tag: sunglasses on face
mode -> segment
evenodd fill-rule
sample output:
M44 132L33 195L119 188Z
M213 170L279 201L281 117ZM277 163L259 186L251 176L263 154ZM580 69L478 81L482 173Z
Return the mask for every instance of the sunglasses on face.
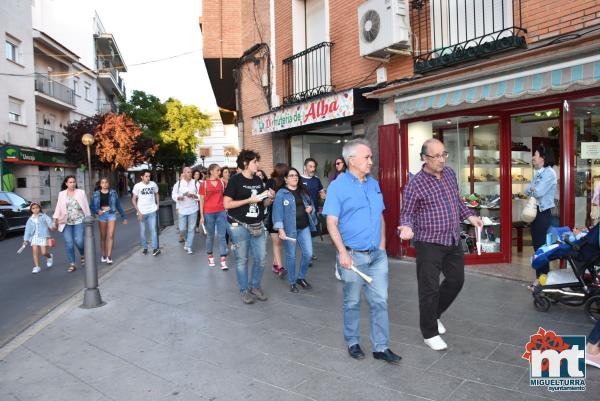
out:
M341 162L337 162L334 164L338 165L342 165L345 163Z
M298 178L298 175L296 174L290 174L286 177L289 178Z

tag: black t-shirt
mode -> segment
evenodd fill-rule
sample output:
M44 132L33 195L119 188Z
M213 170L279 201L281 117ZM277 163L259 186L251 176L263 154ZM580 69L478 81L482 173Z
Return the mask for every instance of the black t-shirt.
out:
M266 187L264 183L259 177L255 176L250 180L240 173L231 177L224 192L224 196L230 197L233 201L245 200L253 195L258 195L265 191ZM264 210L263 201L256 204L247 204L240 207L228 210L229 215L238 220L247 224L252 224L262 221L264 217Z
M304 203L301 196L297 190L295 191L291 191L294 195L296 207L296 226L297 230L305 229L309 224L308 215L306 212Z
M103 193L101 190L100 193L100 207L108 207L109 205L109 193Z

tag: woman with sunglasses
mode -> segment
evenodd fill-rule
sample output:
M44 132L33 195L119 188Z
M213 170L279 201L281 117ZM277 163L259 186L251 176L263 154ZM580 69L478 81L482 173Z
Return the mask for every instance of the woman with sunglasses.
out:
M334 164L334 170L330 173L328 177L329 183L333 182L337 177L345 172L347 168L346 164L343 158L344 157L337 157Z
M97 215L100 235L101 261L103 263L112 264L112 251L116 226L116 215L118 211L122 224L127 224L126 216L121 204L116 190L111 188L108 178L101 178L98 189L93 194L90 208L93 214Z
M310 289L311 285L306 280L306 276L313 252L311 232L316 230L316 214L313 202L301 183L299 183L300 173L294 168L290 168L284 175L285 185L277 192L273 206L273 228L278 230L279 238L283 241L286 257L286 264L288 271L288 279L291 292L295 293L299 292L298 285L305 289ZM302 254L299 273L296 275L296 248L298 244Z

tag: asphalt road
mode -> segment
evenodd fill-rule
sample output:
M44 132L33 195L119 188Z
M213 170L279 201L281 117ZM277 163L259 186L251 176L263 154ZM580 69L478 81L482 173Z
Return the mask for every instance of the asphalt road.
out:
M84 282L84 270L78 266L77 272L71 273L66 272L67 264L64 243L60 234L54 233L57 244L53 251L54 255L54 266L50 269L45 268L45 258L41 258L42 273L32 275L33 261L30 246L20 256L15 253L22 243L22 232L9 234L5 240L0 242L0 348L31 324L77 292L83 290ZM95 230L97 262L100 276L108 271L116 265L124 258L138 249L139 235L138 224L134 214L129 212L127 226L119 223L116 230L112 266L101 263L99 259L100 255L99 234L96 225Z

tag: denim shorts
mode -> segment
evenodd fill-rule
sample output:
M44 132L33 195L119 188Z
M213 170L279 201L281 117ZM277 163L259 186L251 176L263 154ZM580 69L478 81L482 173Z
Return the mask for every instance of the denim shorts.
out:
M111 212L106 212L104 213L98 217L98 221L103 222L116 221L116 214Z

